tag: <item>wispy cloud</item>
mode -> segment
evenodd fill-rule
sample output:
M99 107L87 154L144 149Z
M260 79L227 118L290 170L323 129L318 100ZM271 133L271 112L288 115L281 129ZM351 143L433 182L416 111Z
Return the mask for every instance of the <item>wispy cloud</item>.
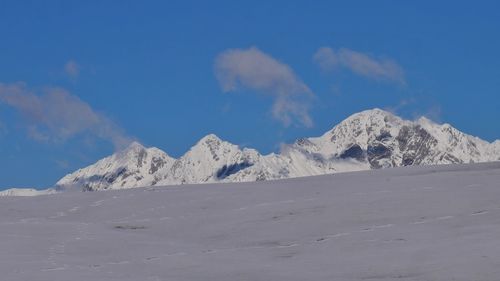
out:
M433 105L430 105L426 108L419 110L414 110L412 114L414 119L416 120L422 117L424 117L433 121L437 123L443 123L442 114L442 108L440 105L436 104L431 104Z
M79 64L75 61L74 60L70 60L65 64L64 68L64 72L69 76L74 79L75 79L79 76L80 72L80 68Z
M396 105L388 106L384 107L384 110L388 111L396 115L398 115L400 114L400 110L404 109L404 108L414 104L417 103L417 99L414 97L411 97L400 100Z
M384 110L388 111L396 115L401 116L405 114L409 115L414 120L424 117L433 121L437 123L442 123L442 108L439 104L434 101L430 101L430 104L423 105L419 99L415 97L409 97L399 101L399 103L393 106L384 107ZM429 102L429 100L426 101Z
M272 109L273 117L279 120L286 126L296 122L308 127L312 126L313 122L309 112L311 100L314 98L314 94L310 89L294 72L289 66L279 61L255 47L245 49L229 49L221 53L216 57L214 66L215 74L223 91L226 92L232 92L242 88L248 88L274 97L274 103Z
M26 83L16 83L8 84L0 83L0 102L7 104L15 109L25 118L26 122L28 136L38 141L51 141L58 142L65 141L80 134L89 134L112 142L116 148L121 148L130 143L131 139L124 134L121 128L107 117L97 112L88 104L80 99L76 96L61 88L47 88L39 93L27 88Z
M394 82L402 85L406 84L405 76L402 67L397 64L394 60L386 58L374 58L366 54L345 48L340 48L339 50L335 50L329 47L320 47L313 57L314 61L324 70L330 70L339 67L344 67L357 74L371 79Z

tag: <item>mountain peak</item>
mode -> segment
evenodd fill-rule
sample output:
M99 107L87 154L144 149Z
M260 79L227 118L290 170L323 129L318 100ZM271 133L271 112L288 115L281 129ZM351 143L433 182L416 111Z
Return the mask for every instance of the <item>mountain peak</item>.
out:
M373 109L366 110L353 114L344 120L347 121L355 119L365 119L365 120L369 119L373 120L374 119L388 120L397 119L401 119L389 111L388 111L377 108L373 108Z
M132 150L145 149L145 148L142 144L137 141L133 141L123 150Z
M199 140L191 149L192 150L200 150L198 149L204 150L207 148L210 150L214 151L219 149L228 145L232 145L232 144L219 138L219 137L214 134L208 134Z
M333 141L338 137L341 136L347 137L351 139L350 141L361 138L363 142L367 138L374 133L380 133L380 130L387 131L394 127L398 127L405 122L403 119L387 111L378 108L374 108L353 114L341 122L332 129L324 134L321 138Z
M334 134L336 130L343 128L343 130L349 131L356 130L356 131L363 130L370 130L376 128L389 127L398 126L404 122L404 120L390 112L377 108L366 110L351 115L342 121L325 135Z
M358 113L373 114L380 114L389 115L393 115L393 113L389 112L389 111L378 108L374 108L370 109L364 110Z
M212 133L210 134L209 134L200 139L199 143L203 142L212 141L222 141L218 136Z
M425 124L436 125L438 124L429 118L425 116L422 116L420 117L415 121L419 124ZM442 124L445 125L451 126L448 124Z
M178 159L171 158L158 148L146 148L137 142L132 142L124 151L105 158L90 166L67 176L58 182L57 186L77 186L87 190L118 189L139 186L146 186L227 181L248 181L306 176L349 171L401 166L495 161L500 159L500 140L491 144L464 134L449 125L440 125L424 117L414 121L405 120L384 109L374 108L351 115L322 136L314 138L303 138L284 148L279 154L261 155L256 150L246 149L241 150L238 146L221 139L214 134L209 134L200 139L191 149Z
M228 149L234 145L228 142L221 139L217 136L214 134L208 134L199 140L190 150L187 154L191 154L192 155L193 153L198 155L209 151L211 152L209 153L214 155L218 153Z

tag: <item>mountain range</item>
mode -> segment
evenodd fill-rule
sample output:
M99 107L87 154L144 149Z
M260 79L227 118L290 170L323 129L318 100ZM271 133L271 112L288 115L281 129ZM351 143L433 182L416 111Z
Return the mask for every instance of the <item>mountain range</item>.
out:
M296 140L293 144L284 145L279 153L261 155L256 149L242 148L223 140L212 134L205 136L180 158L173 158L163 151L154 147L147 148L135 142L125 149L86 167L65 176L56 183L55 190L79 189L86 191L91 191L151 186L224 182L239 182L269 180L363 170L405 166L485 162L500 160L500 140L491 143L461 132L448 124L438 124L424 117L414 121L405 120L389 112L378 109L371 109L352 115L321 136Z

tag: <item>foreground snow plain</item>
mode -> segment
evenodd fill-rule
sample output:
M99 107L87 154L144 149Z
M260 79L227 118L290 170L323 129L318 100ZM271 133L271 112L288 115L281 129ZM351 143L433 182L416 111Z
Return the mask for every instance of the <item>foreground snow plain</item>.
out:
M493 163L396 168L263 182L191 185L143 188L101 192L70 192L34 197L0 197L0 279L12 281L25 280L75 281L104 280L210 280L227 281L232 280L452 280L500 280L500 162Z

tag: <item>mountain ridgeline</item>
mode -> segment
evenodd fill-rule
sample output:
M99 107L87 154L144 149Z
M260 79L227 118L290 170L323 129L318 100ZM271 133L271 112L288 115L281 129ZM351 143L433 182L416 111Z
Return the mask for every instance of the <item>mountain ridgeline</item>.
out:
M147 148L136 142L124 150L98 161L94 164L67 175L57 182L56 189L60 190L77 188L88 191L131 188L135 187L219 182L238 182L268 180L362 170L405 166L500 161L500 140L491 143L463 133L448 124L437 124L423 117L415 121L404 120L388 112L378 109L373 109L354 114L320 137L298 139L295 143L284 146L279 154L262 155L254 149L242 148L220 139L213 134L205 136L186 153L178 159L173 158L158 148Z

